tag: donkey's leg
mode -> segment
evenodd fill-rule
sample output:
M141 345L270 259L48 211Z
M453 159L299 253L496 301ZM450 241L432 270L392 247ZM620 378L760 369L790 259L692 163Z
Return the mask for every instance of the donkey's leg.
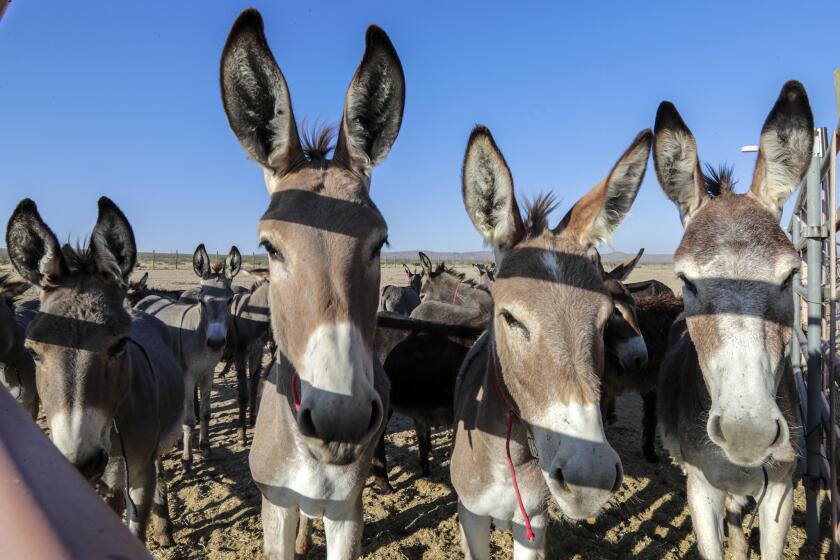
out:
M245 352L236 351L232 359L235 363L237 386L237 399L239 410L239 440L243 446L247 444L246 430L248 398L248 392L247 357Z
M255 426L258 409L258 391L262 377L262 362L264 343L261 339L250 352L248 358L248 365L250 382L249 387L250 419L250 426Z
M743 528L743 509L746 504L746 497L729 495L725 501L727 529L728 531L728 544L731 560L746 560L749 556L749 546Z
M340 516L336 518L324 517L324 527L327 546L327 560L354 560L361 554L361 544L363 529L363 512L362 495L361 490L355 503Z
M213 370L201 376L199 383L199 401L200 407L199 440L198 446L206 458L211 456L209 433L209 425L211 413L211 402L210 398L212 389L213 377Z
M791 524L793 509L793 492L792 481L789 477L787 480L768 483L765 496L759 507L760 523L760 553L762 559L771 560L783 558L786 539Z
M194 403L194 397L196 385L196 379L188 373L185 377L184 417L182 426L183 434L182 465L186 473L189 472L191 468L193 460L192 443L193 435L193 431L196 424L196 417Z
M659 458L656 452L655 447L657 421L656 408L656 390L654 389L643 396L643 440L642 447L643 453L647 461L652 462L658 462Z
M173 543L171 521L168 504L168 490L165 470L164 469L162 459L158 458L155 463L156 477L156 485L152 508L152 537L161 547L171 546Z
M145 544L148 521L155 490L156 480L155 462L151 461L136 473L129 473L133 475L129 480L128 495L130 499L127 511L127 517L129 528L133 534Z
M305 559L305 558L312 546L312 528L313 524L312 519L300 514L295 547L295 559Z
M705 560L722 560L724 553L723 525L725 493L711 485L701 473L693 469L687 475L687 498L696 537L699 555Z
M291 560L294 554L295 536L300 515L297 505L286 507L275 506L263 495L262 502L262 513L261 511L264 543L263 542L264 555L267 560Z
M415 431L418 443L419 458L419 462L421 469L422 476L429 476L430 474L429 458L431 453L431 429L429 425L421 421L415 420L414 423Z
M375 449L371 464L371 468L374 479L374 483L381 494L386 495L393 494L394 490L389 481L386 455L385 448L385 431L383 430L380 435Z
M545 547L546 523L547 517L545 513L541 513L530 518L530 520L534 535L533 541L529 542L527 539L527 530L524 523L516 521L513 524L513 560L541 560L545 558Z
M462 542L462 550L466 560L489 560L490 556L490 535L491 517L476 515L468 510L459 499L458 504L458 519Z

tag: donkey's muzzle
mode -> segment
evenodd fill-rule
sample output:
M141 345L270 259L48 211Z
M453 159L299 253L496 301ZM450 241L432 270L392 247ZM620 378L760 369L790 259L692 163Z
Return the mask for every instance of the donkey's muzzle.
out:
M225 346L226 342L226 337L208 337L206 341L208 347L215 351L217 351L221 349Z
M75 465L77 469L88 481L93 482L97 481L103 474L107 466L109 458L108 454L104 450L100 450L81 462Z
M382 404L376 397L354 414L341 414L341 406L331 406L327 403L313 406L306 402L302 404L297 416L298 428L305 439L311 453L316 459L330 464L345 465L354 462L362 454L381 427L384 414Z
M728 459L737 465L745 467L752 467L762 464L775 449L789 442L789 429L786 421L777 408L770 410L760 416L739 416L731 414L723 414L715 412L710 415L707 425L707 432L711 441L723 449Z

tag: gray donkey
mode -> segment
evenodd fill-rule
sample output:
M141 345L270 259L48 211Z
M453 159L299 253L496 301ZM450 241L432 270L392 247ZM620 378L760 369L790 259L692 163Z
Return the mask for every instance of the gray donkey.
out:
M483 321L487 322L492 315L493 303L491 295L487 288L477 285L475 281L441 263L435 267L425 253L419 252L420 261L424 272L424 279L420 294L422 302L435 301L479 309Z
M35 366L31 356L26 350L24 346L26 328L37 312L38 306L37 301L19 302L18 297L30 287L29 283L15 279L13 275L5 274L0 277L0 381L32 417L36 420L39 409L39 398L37 392L35 377Z
M386 285L382 290L380 301L380 311L389 311L398 313L402 315L409 315L413 309L420 305L420 293L422 285L422 272L412 271L403 263L404 270L408 278L408 286L404 286Z
M169 544L165 487L158 479L163 474L158 460L160 453L170 449L176 439L182 414L183 374L174 356L166 326L147 314L129 311L124 302L126 284L137 259L133 231L123 213L107 197L99 199L99 215L87 249L60 248L55 235L43 221L34 202L26 198L17 207L9 221L6 237L10 259L21 276L40 288L40 309L27 327L26 345L36 364L37 383L52 441L90 483L102 482L112 490L124 490L131 506L126 514L130 530L143 541L153 499L157 518L153 535L160 544Z
M301 142L293 113L288 86L266 42L262 18L256 10L245 10L234 23L222 53L221 68L222 99L229 124L248 155L261 166L271 200L258 225L260 239L269 254L271 325L277 345L277 360L265 382L250 455L251 473L262 494L262 519L265 557L291 559L294 553L295 534L300 517L323 517L329 558L333 560L359 557L363 525L362 495L376 441L384 427L389 388L385 373L372 352L380 283L380 252L387 240L387 225L369 195L372 169L386 157L400 129L405 96L403 70L389 37L377 26L367 28L365 54L349 86L334 157L329 160L330 136L322 133L316 142Z
M182 462L186 470L190 470L193 459L192 448L193 429L196 423L196 414L194 402L196 388L198 392L200 422L198 448L207 455L211 453L209 440L210 398L214 371L222 356L231 322L230 303L233 297L231 282L241 268L241 255L236 246L232 247L224 263L212 264L204 246L200 244L193 254L193 268L200 281L199 286L185 291L177 301L158 295L148 296L137 303L136 308L160 319L170 329L176 355L184 371L184 413Z
M749 547L741 525L742 509L750 495L758 500L761 558L782 559L793 512L793 476L797 465L795 412L797 393L788 350L794 324L792 281L800 266L799 254L779 225L784 203L795 192L811 161L814 136L812 111L804 87L797 81L786 82L762 129L752 184L745 195L732 192L733 180L728 172L705 178L700 168L696 140L672 103L662 102L656 115L654 161L658 180L667 197L677 206L685 231L674 258L675 273L683 282L684 314L672 326L659 378L657 404L663 445L687 474L687 496L700 556L707 559L724 558L724 521L726 517L733 557L746 559Z

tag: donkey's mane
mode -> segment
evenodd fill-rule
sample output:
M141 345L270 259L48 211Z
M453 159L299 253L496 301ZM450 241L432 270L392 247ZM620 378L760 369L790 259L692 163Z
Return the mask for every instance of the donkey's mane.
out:
M704 164L705 172L703 175L704 186L708 194L713 197L731 194L736 183L733 179L734 167L725 163L719 164L717 168L709 163Z
M0 276L0 296L1 296L9 292L12 294L11 301L14 306L19 301L24 290L24 285L28 290L29 283L12 273L6 273L1 275Z
M540 234L549 227L548 220L548 215L560 205L555 193L541 193L531 200L523 198L523 205L526 210L525 229L528 237L534 237Z
M121 286L125 288L125 282L121 271L116 261L112 258L102 258L97 262L96 254L92 242L86 248L78 244L75 248L66 242L61 248L61 253L65 263L71 276L97 275L104 275L110 277ZM47 285L54 286L58 284L57 279L48 276L45 280ZM100 266L106 269L101 271Z
M459 272L452 268L448 267L443 263L437 265L436 271L433 271L433 276L437 276L441 274L447 274L456 277L464 285L481 290L488 291L484 286L478 284L474 278L467 278L465 273Z
M213 273L218 274L220 274L224 272L225 264L224 262L218 261L214 263L213 263L211 267Z
M302 139L304 155L309 162L322 162L326 161L329 154L334 148L333 140L335 139L336 127L327 123L321 124L316 123L311 127L307 128L305 120L301 125L302 133Z

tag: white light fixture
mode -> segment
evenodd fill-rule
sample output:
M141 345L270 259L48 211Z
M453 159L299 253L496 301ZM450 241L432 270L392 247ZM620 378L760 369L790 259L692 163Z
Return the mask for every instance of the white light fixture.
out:
M746 146L742 146L741 151L743 153L754 153L759 151L759 146L755 145L744 145Z

